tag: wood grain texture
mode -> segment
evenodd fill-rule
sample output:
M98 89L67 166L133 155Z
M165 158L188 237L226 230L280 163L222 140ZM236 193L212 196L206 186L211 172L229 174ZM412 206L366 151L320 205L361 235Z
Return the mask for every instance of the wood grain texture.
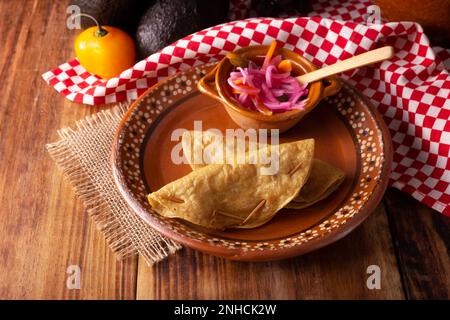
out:
M406 295L408 299L450 299L450 219L440 214L412 199L407 195L395 189L389 189L385 198L393 231L393 235L403 278Z
M403 292L390 237L387 219L383 206L379 206L377 210L358 228L352 233L338 242L315 252L299 257L282 261L258 263L233 262L207 255L188 249L153 267L147 267L140 261L138 274L137 299L338 299L403 299ZM374 264L381 267L381 290L369 290L366 285L367 267Z
M98 109L73 104L66 101L45 84L41 77L43 72L73 57L72 47L74 32L65 29L66 5L64 1L10 1L0 1L0 31L2 42L0 53L2 96L0 103L0 208L0 298L135 298L137 258L122 263L117 262L100 234L89 220L80 202L76 200L69 184L63 178L45 149L45 144L57 139L56 129L69 125ZM66 269L71 263L81 266L81 290L68 290L66 286Z

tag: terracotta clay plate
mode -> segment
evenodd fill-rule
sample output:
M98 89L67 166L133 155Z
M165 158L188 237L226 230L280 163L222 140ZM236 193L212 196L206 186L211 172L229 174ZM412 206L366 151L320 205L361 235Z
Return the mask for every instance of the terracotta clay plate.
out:
M216 128L224 131L228 128L237 128L219 103L197 91L196 83L212 65L205 65L176 75L150 89L133 105L124 118L117 131L112 154L113 170L117 185L127 202L142 219L166 236L182 244L201 251L231 259L255 261L280 259L302 254L320 248L345 236L363 221L375 208L381 199L387 185L392 153L388 131L380 117L364 98L348 84L344 84L340 93L323 101L297 125L279 137L281 142L312 137L316 140L315 156L345 171L346 179L336 192L326 199L308 208L300 210L283 209L268 223L258 228L221 231L207 230L178 219L165 218L152 211L145 196L192 171L187 164L176 165L171 160L171 149L180 142L171 140L172 132L178 128L193 129L194 121L202 120L202 129Z

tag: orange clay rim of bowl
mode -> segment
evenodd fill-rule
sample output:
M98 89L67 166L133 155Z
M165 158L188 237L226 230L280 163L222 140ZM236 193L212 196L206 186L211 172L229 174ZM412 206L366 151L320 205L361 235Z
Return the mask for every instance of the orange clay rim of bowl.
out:
M121 143L120 138L122 133L135 110L139 108L141 101L153 90L179 74L176 74L148 89L131 106L122 119L116 131L112 146L111 158L113 175L115 183L128 205L148 224L163 235L188 247L217 256L233 260L246 261L266 261L284 259L304 254L328 245L344 237L363 222L373 211L381 200L387 187L389 179L388 178L391 169L392 157L392 146L389 132L381 116L371 104L366 97L358 92L355 92L363 102L374 119L379 132L379 136L382 146L384 157L380 174L381 179L377 184L367 202L354 217L348 220L346 224L329 232L298 246L279 248L277 250L259 251L248 251L238 248L234 249L217 247L186 235L173 231L156 217L157 213L148 210L141 205L127 185L125 177L121 167L121 158L120 153Z
M218 65L215 77L215 84L218 94L225 103L226 107L229 107L243 115L260 121L275 122L283 121L293 119L306 114L313 110L323 97L324 87L324 80L314 82L308 85L309 92L307 98L308 99L304 109L281 112L270 115L265 115L257 111L250 110L246 108L241 107L237 101L231 96L229 87L227 80L231 72L234 67L226 56ZM318 69L315 65L300 55L286 48L277 48L274 55L282 55L282 57L291 61L295 69L300 70L302 74L313 71ZM233 52L249 60L253 60L257 57L261 56L265 56L268 50L269 46L257 45L259 46L251 46L239 49Z

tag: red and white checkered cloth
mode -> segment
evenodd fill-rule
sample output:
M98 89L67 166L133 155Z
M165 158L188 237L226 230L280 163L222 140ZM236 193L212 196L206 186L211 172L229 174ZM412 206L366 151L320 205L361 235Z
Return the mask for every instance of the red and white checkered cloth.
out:
M270 44L275 38L287 48L305 56L318 66L328 65L374 48L389 44L395 47L395 57L391 60L344 74L345 78L368 97L383 115L390 130L394 146L394 162L391 177L391 185L410 194L423 203L450 217L450 76L444 65L450 62L449 50L440 49L438 54L431 47L420 25L410 22L394 22L378 24L366 24L367 7L372 4L368 0L330 1L322 0L313 5L314 12L309 17L295 18L255 18L227 23L198 32L182 39L141 61L115 78L104 80L86 72L77 60L70 61L43 75L44 80L71 101L94 105L135 99L149 87L171 74L201 64L220 59L227 53L241 47L259 44ZM246 16L245 8L236 0L232 0L235 17Z

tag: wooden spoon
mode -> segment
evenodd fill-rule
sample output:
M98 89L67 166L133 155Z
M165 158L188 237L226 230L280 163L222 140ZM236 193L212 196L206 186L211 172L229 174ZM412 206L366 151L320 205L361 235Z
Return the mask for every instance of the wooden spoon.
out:
M347 59L303 75L296 77L297 80L302 84L306 84L323 79L323 78L353 69L375 63L388 59L392 57L394 53L393 46L386 46L381 48L376 49L357 55Z

